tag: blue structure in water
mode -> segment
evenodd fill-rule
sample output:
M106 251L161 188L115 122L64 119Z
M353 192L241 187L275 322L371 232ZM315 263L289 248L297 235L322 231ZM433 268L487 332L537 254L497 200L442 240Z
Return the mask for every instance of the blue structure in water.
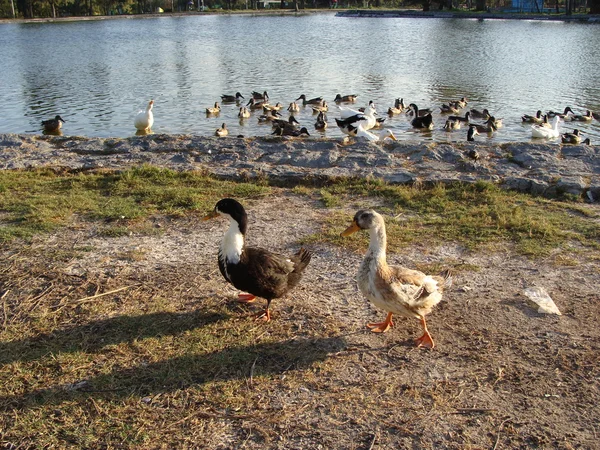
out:
M512 0L512 10L520 12L532 12L534 13L543 12L544 8L544 0Z

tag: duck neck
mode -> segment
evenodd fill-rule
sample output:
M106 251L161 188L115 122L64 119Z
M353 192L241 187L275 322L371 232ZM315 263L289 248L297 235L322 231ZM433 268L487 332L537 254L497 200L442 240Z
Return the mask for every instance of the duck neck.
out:
M385 226L384 224L378 224L377 226L370 228L370 238L369 251L379 263L385 263L386 259L386 250L387 242Z
M237 221L232 218L230 220L230 225L222 241L219 254L219 258L225 263L231 263L236 264L240 261L244 246L244 236Z

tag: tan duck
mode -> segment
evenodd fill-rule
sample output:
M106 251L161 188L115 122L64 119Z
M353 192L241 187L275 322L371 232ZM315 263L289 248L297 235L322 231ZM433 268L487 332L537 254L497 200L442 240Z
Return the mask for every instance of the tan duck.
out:
M575 114L571 116L571 120L573 121L590 122L593 120L593 116L592 111L588 110L587 110L585 115L583 115Z
M241 106L238 115L238 117L241 119L245 119L251 117L251 115L250 111L247 107L243 106L242 108Z
M388 115L392 116L395 115L399 114L406 110L406 107L404 103L403 99L397 97L394 103L394 106L388 108Z
M265 249L253 247L246 247L245 241L248 225L247 215L242 205L234 199L226 198L217 202L213 211L202 219L206 220L222 216L229 219L229 228L220 245L218 255L218 263L220 271L224 278L236 288L247 293L239 296L239 301L246 303L254 301L256 296L267 300L266 309L257 317L267 321L271 321L270 306L273 299L281 297L298 284L311 259L311 253L302 247L295 255L290 257L277 254Z
M229 133L225 123L223 123L222 126L215 131L215 135L220 137L224 137L228 135Z
M577 144L581 143L582 138L581 137L580 131L578 129L574 129L573 132L569 132L561 134L561 140L563 144Z
M460 129L461 127L461 122L456 121L446 120L445 124L443 128L444 130L448 132Z
M359 210L355 215L351 224L341 235L348 236L360 230L368 230L370 234L370 241L369 248L360 266L357 277L358 286L363 295L377 307L388 312L385 322L377 323L370 323L366 325L374 332L385 332L394 325L392 320L393 314L398 314L406 317L419 319L423 329L423 335L416 340L417 345L433 348L435 344L427 328L425 316L430 313L433 307L441 301L444 288L451 285L451 278L448 272L440 276L431 276L419 271L397 266L389 266L386 259L386 243L387 239L384 218L373 210Z
M300 110L299 105L295 102L291 102L287 109L287 110L292 113L297 112L301 111Z
M356 102L358 96L353 94L347 95L342 96L341 94L337 94L334 100L335 103L352 103Z
M56 114L55 118L42 121L41 122L44 132L49 133L55 133L59 131L62 127L62 123L66 122L61 118L61 116Z
M442 104L440 107L440 113L443 114L459 114L461 109L453 104Z
M206 114L209 115L216 115L220 113L221 109L221 108L218 102L215 102L214 106L206 108Z
M328 126L327 119L327 118L324 112L319 112L314 126L317 131L325 131Z
M534 116L525 114L521 118L523 123L533 123L538 124L543 122L544 120L544 116L542 116L542 111L538 110Z

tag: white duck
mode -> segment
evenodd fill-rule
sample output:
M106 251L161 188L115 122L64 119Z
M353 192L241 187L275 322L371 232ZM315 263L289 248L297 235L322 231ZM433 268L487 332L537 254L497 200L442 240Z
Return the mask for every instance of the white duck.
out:
M377 124L377 120L375 116L376 112L374 104L370 102L364 113L358 110L339 106L340 112L341 120L336 118L336 122L342 131L346 132L343 128L349 125L357 127L360 123L365 131L375 127Z
M370 241L369 248L360 266L357 277L358 286L363 295L377 307L388 312L387 316L384 322L366 325L374 332L386 332L393 324L392 318L393 314L399 314L406 317L419 319L423 329L423 334L417 341L417 345L433 348L435 344L427 329L425 317L431 311L433 307L441 301L444 288L451 285L451 277L448 271L440 276L431 276L419 271L397 266L388 266L386 258L386 232L384 218L373 210L359 210L355 215L351 225L340 235L347 236L361 230L368 230L370 234Z
M390 129L384 129L377 135L371 132L364 129L360 124L357 128L350 125L348 128L348 135L352 136L356 136L358 138L364 138L371 142L383 142L388 138L392 140L397 141L397 139L393 133Z
M552 128L542 127L544 126L534 125L532 127L532 137L534 138L553 139L559 137L560 134L558 129L558 125L560 121L560 116L554 116L551 121Z
M139 131L149 131L153 124L154 120L152 110L154 102L151 99L147 106L145 111L141 110L136 115L134 120L134 124L135 128Z

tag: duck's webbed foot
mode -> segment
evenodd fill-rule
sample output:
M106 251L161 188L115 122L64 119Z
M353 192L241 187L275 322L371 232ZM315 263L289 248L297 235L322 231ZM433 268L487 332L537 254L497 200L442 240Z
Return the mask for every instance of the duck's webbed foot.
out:
M421 318L421 322L423 329L424 333L421 337L416 340L417 347L421 347L421 346L433 349L435 345L433 340L427 328L426 323L424 318Z
M389 330L389 328L394 326L392 319L393 313L389 312L384 322L376 323L368 323L367 326L370 330L370 331L378 333L383 333Z

